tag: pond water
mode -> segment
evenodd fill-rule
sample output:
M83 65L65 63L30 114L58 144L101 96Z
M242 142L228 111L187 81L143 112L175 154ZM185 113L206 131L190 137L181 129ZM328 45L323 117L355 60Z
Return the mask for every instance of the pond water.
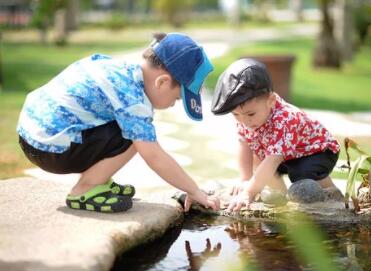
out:
M200 215L187 215L181 225L168 230L164 236L150 243L127 252L117 259L112 270L157 270L161 271L174 270L277 270L315 270L312 265L302 259L298 253L298 245L287 237L289 231L295 229L291 226L269 222L242 222L231 218ZM371 238L370 227L353 224L349 224L340 226L335 224L327 223L316 225L321 229L319 235L323 236L321 246L326 248L330 252L329 262L333 264L334 270L371 270ZM316 270L327 270L319 259ZM312 255L320 252L314 248Z

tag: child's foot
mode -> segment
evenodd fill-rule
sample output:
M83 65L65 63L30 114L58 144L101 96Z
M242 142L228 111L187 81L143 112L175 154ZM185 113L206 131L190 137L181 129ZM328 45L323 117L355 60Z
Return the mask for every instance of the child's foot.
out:
M135 188L133 185L127 184L122 185L114 182L112 179L110 179L107 184L109 184L111 189L112 193L119 195L125 196L129 196L131 199L135 194Z
M323 189L325 196L325 201L331 200L336 201L344 201L344 196L340 190L336 187L335 186L331 187L323 188Z
M98 185L81 195L77 196L68 195L66 201L67 206L73 209L87 210L92 211L113 213L111 212L120 212L128 210L132 207L132 201L130 197L116 194L111 191L111 183L105 183L107 184Z

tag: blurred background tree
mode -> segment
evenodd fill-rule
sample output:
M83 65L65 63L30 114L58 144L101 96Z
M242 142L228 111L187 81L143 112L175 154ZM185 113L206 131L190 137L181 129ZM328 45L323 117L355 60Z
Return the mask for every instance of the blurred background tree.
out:
M182 26L187 19L188 14L191 9L195 3L195 1L193 0L159 0L154 2L154 7L168 23L177 28Z
M365 44L368 33L369 27L371 24L371 2L370 0L366 1L362 0L355 0L354 15L354 23L358 38L358 43L359 45L363 45Z
M55 27L55 33L54 42L58 45L65 45L67 41L68 31L77 29L78 23L77 19L79 11L79 0L33 0L32 3L34 10L32 17L32 23L40 32L40 41L45 44L47 40L48 29L53 26Z
M320 27L320 32L314 52L313 58L313 62L314 66L319 67L324 67L341 68L341 56L338 44L335 39L334 32L334 21L332 16L330 12L330 7L334 0L320 0L319 5L322 17Z

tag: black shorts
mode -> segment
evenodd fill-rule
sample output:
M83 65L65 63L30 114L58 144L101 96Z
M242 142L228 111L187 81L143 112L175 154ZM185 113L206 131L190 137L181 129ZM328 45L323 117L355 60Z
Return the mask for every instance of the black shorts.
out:
M30 161L44 170L53 173L61 174L76 173L80 173L86 170L98 162L106 158L113 157L126 151L131 145L132 141L122 137L121 130L116 121L113 121L102 125L82 131L82 144L72 142L69 149L62 153L52 153L39 150L30 145L21 137L19 137L19 143L26 156Z
M294 182L304 179L308 179L319 180L323 179L330 175L338 159L339 153L334 153L330 150L327 150L307 156L295 159L284 161L286 162L281 163L277 170L280 175L284 174L288 174L289 179Z

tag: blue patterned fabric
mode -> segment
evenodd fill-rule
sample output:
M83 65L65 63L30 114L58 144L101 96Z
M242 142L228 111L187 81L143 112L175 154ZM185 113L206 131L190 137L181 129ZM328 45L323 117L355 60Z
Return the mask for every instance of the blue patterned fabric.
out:
M152 123L153 119L153 108L148 98L145 94L142 73L140 66L135 64L129 64L122 61L115 60L108 56L96 54L73 63L48 83L28 94L18 122L17 131L22 138L35 148L44 151L56 153L61 153L67 150L72 142L82 143L81 131L91 128L116 120L122 131L122 136L127 139L145 141L156 141L155 129Z

